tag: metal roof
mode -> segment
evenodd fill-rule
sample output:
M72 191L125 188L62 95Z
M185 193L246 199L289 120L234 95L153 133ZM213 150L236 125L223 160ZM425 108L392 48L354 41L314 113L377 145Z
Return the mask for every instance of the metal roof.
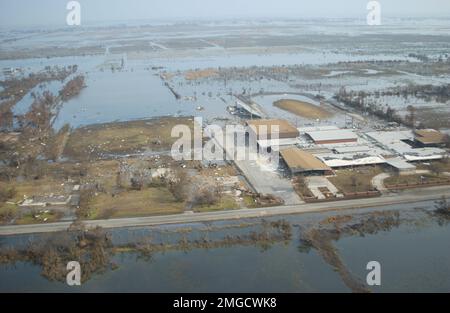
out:
M416 169L416 166L413 165L400 158L391 158L393 159L388 159L387 158L386 163L395 168L401 170L411 170Z
M319 131L305 132L315 141L329 141L336 140L353 139L357 141L358 137L352 130L344 129L339 129L335 130L329 130Z

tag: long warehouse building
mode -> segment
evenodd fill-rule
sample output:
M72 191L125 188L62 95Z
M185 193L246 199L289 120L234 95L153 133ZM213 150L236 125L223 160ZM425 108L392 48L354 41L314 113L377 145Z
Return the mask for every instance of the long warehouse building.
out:
M335 130L312 131L306 132L306 135L310 137L314 142L316 144L327 144L350 143L355 143L358 141L358 137L353 131L346 129L339 129Z

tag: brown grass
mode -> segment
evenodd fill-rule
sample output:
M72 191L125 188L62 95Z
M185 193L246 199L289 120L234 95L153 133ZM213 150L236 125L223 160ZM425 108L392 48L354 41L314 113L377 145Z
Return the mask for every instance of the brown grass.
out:
M70 136L65 148L64 155L78 159L87 159L104 156L110 154L129 154L136 153L142 150L150 149L154 151L158 151L169 150L173 144L178 138L172 138L171 135L172 128L176 125L185 125L189 127L193 130L193 120L190 118L159 118L161 119L144 120L124 122L109 123L89 126L76 129Z
M336 176L328 178L332 184L334 184L340 191L345 193L364 192L375 190L371 183L372 178L379 174L383 172L382 168L378 166L373 167L363 167L358 169L352 170L339 170L335 171Z
M111 218L132 217L173 214L182 213L184 208L184 203L180 202L177 202L167 188L150 188L139 191L125 191L113 197L112 195L102 193L94 197L89 205L93 214L89 217L93 219L100 218Z
M448 181L449 177L442 175L438 176L433 174L416 174L412 175L408 175L392 176L386 179L384 182L387 187L391 186L407 184L410 185L418 185L422 183L427 184L438 183Z
M12 184L16 190L16 195L14 198L9 200L13 202L17 202L24 199L24 195L29 198L33 196L45 195L54 194L58 195L62 195L66 194L65 188L62 184L63 180L55 180L51 178L46 177L36 180L30 180L19 183Z
M307 102L289 99L284 99L276 101L273 105L276 107L294 114L305 118L312 119L324 119L333 116L333 114L325 109L319 106L317 106Z

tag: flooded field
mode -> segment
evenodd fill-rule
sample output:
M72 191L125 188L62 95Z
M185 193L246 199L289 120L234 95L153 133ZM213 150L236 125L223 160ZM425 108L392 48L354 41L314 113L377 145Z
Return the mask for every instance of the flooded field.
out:
M360 19L237 21L92 25L77 29L53 28L38 30L0 29L0 175L0 224L11 226L69 220L122 218L246 209L286 204L274 194L286 192L302 203L285 168L263 173L259 164L218 163L173 161L169 156L173 138L170 132L176 123L193 123L193 117L204 117L204 124L245 124L253 115L238 110L238 100L242 99L255 106L263 118L284 119L296 128L323 126L338 127L362 135L358 142L371 147L315 147L310 140L299 142L312 153L343 151L342 161L357 160L366 153L389 154L394 152L363 135L380 130L394 131L399 127L432 127L450 134L450 24L449 19L418 19L412 26L409 19L387 19L384 26L370 28ZM239 292L388 292L402 291L443 292L450 290L450 231L448 218L436 214L434 201L384 207L221 222L124 229L85 231L81 227L61 234L0 236L0 291L64 291ZM64 262L74 255L85 255L87 269L81 287L72 288L63 284ZM450 174L448 159L441 162L417 163L412 177L421 183L430 172L445 177ZM381 188L367 174L360 187L352 164L349 178L340 184L352 191ZM382 286L370 288L365 282L368 261L379 261L382 266ZM23 203L44 206L40 211L20 212ZM379 165L373 172L397 178ZM59 209L58 214L45 209L51 203ZM316 188L329 196L331 190L322 185ZM442 136L437 143L441 149L447 144ZM404 148L403 136L396 145ZM376 196L385 196L377 189Z
M114 246L119 247L108 262L114 265L113 269L105 269L86 280L81 287L69 287L62 283L47 281L40 266L21 261L0 265L0 291L56 291L77 292L81 291L178 292L342 292L356 291L354 286L362 286L363 291L380 292L444 292L450 289L450 260L448 238L450 229L448 222L430 214L435 204L423 202L408 205L366 209L357 212L345 211L323 214L309 214L272 218L265 222L259 219L236 222L223 222L180 225L150 228L118 229L110 232ZM366 266L369 261L379 261L382 267L382 286L368 287L364 280L367 274ZM2 250L12 244L16 247L26 246L29 241L39 242L41 235L5 237L1 240ZM333 229L341 229L319 245L309 246L305 240L311 231L320 230L322 235ZM256 234L265 229L270 231L269 222L285 221L283 237L261 237ZM334 257L326 257L326 253L333 253ZM126 245L134 241L139 245Z
M56 118L55 128L68 123L75 127L88 124L166 115L191 115L195 113L207 117L227 116L226 107L233 104L233 99L230 95L245 91L251 94L266 92L309 92L329 98L343 87L355 90L374 90L413 83L420 84L436 84L449 83L449 75L423 73L417 56L427 55L430 60L446 56L450 42L445 29L450 28L447 21L437 19L432 23L426 20L422 21L425 26L419 34L416 27L408 28L406 21L394 20L375 31L361 27L353 27L360 21L339 21L323 20L320 27L311 22L300 21L276 22L258 25L217 23L213 25L162 25L126 26L118 27L113 36L110 30L100 27L91 27L77 34L82 38L73 43L73 33L60 28L17 38L16 32L6 30L1 33L0 68L19 68L23 74L41 71L46 66L64 66L77 64L80 72L86 75L86 89L76 98L65 104ZM270 67L275 66L289 68L293 66L299 69L287 79L279 75L244 77L233 74L232 68ZM185 70L208 69L228 69L230 76L224 80L211 78L186 80L181 75ZM22 114L30 104L31 90L13 109L15 114ZM415 106L436 109L441 115L444 111L436 104L411 101ZM181 97L177 100L163 83L168 82ZM48 89L54 91L59 87L52 83L45 87L41 85L38 90ZM168 73L173 78L163 80L158 76L162 73ZM383 63L392 61L401 62L394 66ZM403 44L394 44L400 35ZM198 113L197 107L202 107L205 111ZM261 28L265 30L264 36L259 35ZM395 99L388 99L397 108ZM411 67L409 61L420 65ZM11 53L19 49L24 53Z

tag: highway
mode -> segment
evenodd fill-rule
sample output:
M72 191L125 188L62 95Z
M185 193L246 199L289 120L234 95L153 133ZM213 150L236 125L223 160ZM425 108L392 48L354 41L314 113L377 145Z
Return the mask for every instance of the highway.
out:
M188 213L173 215L130 218L85 221L86 227L94 227L99 226L106 229L136 227L172 224L178 224L227 220L233 220L245 218L255 218L316 212L374 207L380 207L389 205L419 202L437 200L443 196L450 197L450 190L449 186L440 186L420 189L413 189L380 197L317 203L309 203L294 205L265 208L232 210L216 212L196 213ZM55 222L57 223L26 225L9 225L0 227L0 236L64 231L70 226L71 222Z

